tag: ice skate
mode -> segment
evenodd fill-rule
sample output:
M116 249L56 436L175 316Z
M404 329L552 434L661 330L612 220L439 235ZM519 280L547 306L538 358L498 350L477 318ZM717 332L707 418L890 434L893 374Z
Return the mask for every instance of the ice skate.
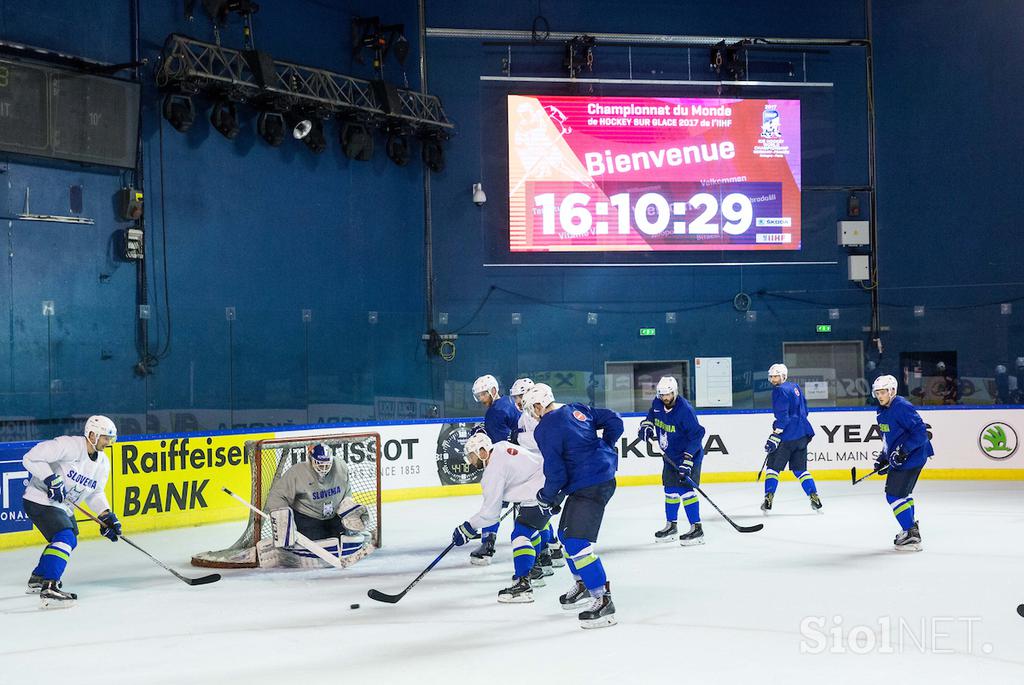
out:
M610 583L605 583L605 592L600 598L596 598L591 601L591 605L586 609L578 614L581 627L585 629L592 629L610 626L616 624L615 613L615 609L610 592Z
M774 493L766 493L763 501L760 508L763 513L767 515L771 511L774 497Z
M692 525L688 532L679 536L679 543L683 546L691 546L704 544L704 536L700 522Z
M60 581L50 580L44 580L39 592L41 601L41 605L43 609L60 608L66 608L74 605L77 595L73 593L62 591Z
M546 550L538 553L536 561L536 566L541 568L545 577L554 575L553 561L549 551Z
M894 542L895 549L898 551L920 551L923 549L921 543L921 538L918 525L916 521L909 530L903 531L895 537Z
M515 582L510 586L499 591L497 599L499 603L532 603L534 600L531 582L528 577L522 577L520 578L514 578Z
M477 549L470 553L470 560L473 565L488 565L495 552L495 545L496 535L483 535L481 544Z
M677 523L674 521L668 521L664 528L654 533L655 541L659 543L676 541L678 538L678 532Z
M542 568L535 564L528 573L528 578L533 588L546 587L546 583L544 579L545 573Z
M822 513L822 508L823 506L820 498L817 493L813 493L809 495L809 499L812 510L817 513Z
M590 593L582 581L577 580L572 588L564 594L559 597L560 604L563 610L572 610L581 602L590 599Z

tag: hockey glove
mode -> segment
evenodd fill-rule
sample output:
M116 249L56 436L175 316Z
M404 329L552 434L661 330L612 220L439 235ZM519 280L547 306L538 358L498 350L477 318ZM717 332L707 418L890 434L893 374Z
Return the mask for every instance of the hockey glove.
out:
M768 439L765 444L765 451L769 454L775 451L780 446L781 440L778 434L773 433Z
M99 520L101 521L100 534L112 541L116 542L122 531L121 524L116 516L110 509L98 516Z
M63 503L66 497L66 492L61 474L53 474L43 480L47 488L49 499L55 502Z
M689 453L684 453L681 461L678 467L679 476L684 480L690 478L694 465L693 456Z
M889 451L889 462L893 468L897 469L903 466L909 457L909 453L904 449L902 445L898 445Z
M538 505L543 515L548 518L560 512L561 508L559 503L551 502L542 496L542 491L538 491L536 499L537 499Z
M656 429L654 423L648 419L641 422L638 433L638 439L645 441L656 439Z
M453 544L456 546L461 546L465 544L470 540L475 539L479 537L479 533L467 521L454 529L452 539Z
M887 473L890 465L889 459L885 454L880 454L876 459L874 463L874 469L879 475L883 475Z

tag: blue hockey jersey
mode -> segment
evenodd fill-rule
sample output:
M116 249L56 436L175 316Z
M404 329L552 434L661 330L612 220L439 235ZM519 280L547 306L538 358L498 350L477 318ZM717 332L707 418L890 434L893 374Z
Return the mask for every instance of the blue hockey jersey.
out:
M814 430L807 418L808 414L805 398L798 385L794 382L786 381L773 388L772 395L772 406L775 419L773 423L773 430L781 430L780 440L784 442L814 436Z
M518 424L521 413L510 396L502 396L493 402L486 412L484 419L484 429L490 439L495 443L505 440L516 442L516 437L518 433Z
M682 455L689 452L696 461L703 458L703 440L706 431L700 424L693 408L684 397L678 396L672 408L668 410L660 398L655 398L646 418L655 425L659 446L671 463L678 467L682 460Z
M545 484L540 493L546 501L555 502L577 490L611 480L617 469L618 456L614 446L624 430L622 418L615 412L607 409L594 408L578 403L564 405L544 415L535 429L534 436L544 459ZM603 430L603 435L599 437L598 430Z
M919 413L907 399L898 396L894 398L887 408L879 407L877 411L877 423L884 439L884 455L888 456L896 447L901 446L909 455L907 461L900 467L892 466L892 470L907 470L924 466L928 458L935 454L929 438L927 428Z

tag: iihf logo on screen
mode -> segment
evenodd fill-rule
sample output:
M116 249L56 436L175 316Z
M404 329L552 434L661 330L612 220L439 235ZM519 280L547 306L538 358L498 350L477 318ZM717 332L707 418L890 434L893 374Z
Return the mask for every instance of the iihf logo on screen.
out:
M781 138L781 122L779 113L775 104L766 104L762 116L762 123L761 138Z

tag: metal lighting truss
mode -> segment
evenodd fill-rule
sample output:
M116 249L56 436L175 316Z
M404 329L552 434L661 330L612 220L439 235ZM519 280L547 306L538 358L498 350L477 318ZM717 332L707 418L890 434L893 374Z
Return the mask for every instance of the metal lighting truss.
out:
M273 61L273 74L268 76L266 85L261 86L244 52L200 41L177 34L170 34L165 42L157 75L159 88L193 94L203 91L222 93L231 99L265 105L283 111L292 109L307 110L323 116L349 114L365 120L419 133L446 136L454 127L447 117L437 96L403 89L395 89L402 107L396 112L387 112L380 106L372 82L325 70L277 60Z

